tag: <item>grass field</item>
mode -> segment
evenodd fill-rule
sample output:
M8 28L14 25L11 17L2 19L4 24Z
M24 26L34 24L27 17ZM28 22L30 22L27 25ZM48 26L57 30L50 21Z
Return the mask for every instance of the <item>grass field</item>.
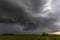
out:
M0 35L0 40L50 40L48 39L53 40L60 40L60 36L58 35L50 35L49 37L47 36L35 35L30 35L26 34L28 35Z

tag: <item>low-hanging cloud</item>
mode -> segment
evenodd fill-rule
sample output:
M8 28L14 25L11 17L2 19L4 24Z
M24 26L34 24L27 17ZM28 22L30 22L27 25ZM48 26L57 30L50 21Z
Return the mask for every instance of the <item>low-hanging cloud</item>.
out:
M9 27L10 29L12 28L12 29L16 29L14 33L18 33L19 32L19 33L24 33L22 31L37 30L37 29L42 27L42 28L48 27L48 28L51 28L56 25L53 24L57 20L53 17L53 15L49 15L49 14L52 14L52 13L50 9L48 9L43 12L40 12L43 11L44 9L46 9L46 7L45 8L42 8L44 4L45 5L48 2L43 0L44 1L38 0L38 1L36 1L36 3L32 1L32 5L31 5L29 3L30 7L28 5L24 4L24 2L23 2L24 0L23 1L22 0L20 0L20 2L22 2L22 3L19 3L19 0L13 0L13 1L11 0L11 1L8 1L6 0L5 2L4 0L2 1L2 0L0 1L0 22L3 22L3 23L10 23L10 24L15 23L15 24L12 24L16 26L16 25L21 25L16 27L18 27L20 28L19 31L15 27L10 27L10 26L8 26L8 29L7 30L5 29L6 33L12 33L12 32L9 32L7 30L9 30ZM49 8L50 6L47 5L47 8ZM43 1L45 2L45 4L43 3ZM4 33L4 29L2 33ZM38 4L38 5L35 5L35 4ZM30 9L30 7L33 7ZM2 28L4 28L3 26ZM11 29L10 31L12 31ZM42 2L40 3L40 2ZM38 12L38 11L40 11ZM41 15L41 14L43 14ZM54 30L56 30L54 29ZM35 0L34 1L35 1ZM16 2L16 3L15 3ZM25 6L24 5L25 5ZM42 8L42 9L41 9ZM32 10L32 11L31 11ZM48 11L47 11L48 10ZM35 13L35 14L34 14ZM36 14L36 15L35 14ZM37 15L38 14L38 15ZM6 25L6 24L5 25ZM8 24L9 25L9 24ZM6 27L7 28L7 27ZM21 30L20 29L21 29ZM48 30L48 29L47 29ZM17 30L17 31L16 30ZM42 31L42 30L41 30ZM19 31L20 31L20 32ZM33 32L32 33L33 33Z

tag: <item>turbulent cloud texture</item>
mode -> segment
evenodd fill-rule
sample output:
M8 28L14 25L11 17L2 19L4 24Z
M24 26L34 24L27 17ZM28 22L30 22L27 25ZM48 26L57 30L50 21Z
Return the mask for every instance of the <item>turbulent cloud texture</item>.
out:
M0 26L1 26L0 33L14 33L14 34L17 34L17 33L36 33L37 32L37 33L41 33L41 32L57 31L55 30L57 28L55 27L56 25L54 25L54 22L56 22L57 21L56 18L55 18L56 16L54 16L55 15L53 10L52 7L53 8L53 6L51 6L51 0L37 0L37 1L36 0L8 0L8 1L7 0L0 0L0 22L1 23ZM45 27L47 30L44 30ZM49 30L49 31L46 31ZM14 30L12 31L12 30ZM42 29L41 28L42 28ZM44 31L43 30L44 30Z

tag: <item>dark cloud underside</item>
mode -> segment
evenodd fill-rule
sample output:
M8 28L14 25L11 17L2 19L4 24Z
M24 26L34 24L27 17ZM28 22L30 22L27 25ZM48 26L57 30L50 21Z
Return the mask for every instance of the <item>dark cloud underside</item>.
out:
M32 11L31 13L27 13L26 10L23 9L23 8L16 4L17 5L13 5L13 3L6 1L0 1L0 23L2 23L2 22L5 23L10 23L8 24L3 24L4 26L1 27L2 29L0 29L1 30L3 31L0 31L0 33L9 33L13 33L14 30L14 33L19 33L23 33L23 31L36 30L39 28L44 27L42 28L46 27L53 26L52 23L56 20L53 18L48 18L40 17L36 17L32 16L32 13L31 15ZM32 9L31 10L35 12L37 13L35 14L39 13L37 12L41 10L38 9L43 6L41 5L44 5L43 1L39 0L35 1L37 0L33 0L32 3L31 7L32 5ZM20 28L16 28L17 23L18 24L20 25ZM16 24L11 24L14 23ZM46 2L45 1L45 3L46 3ZM35 4L36 4L36 5L35 6ZM28 6L28 8L29 8L29 7ZM42 10L43 10L43 9L42 8ZM39 15L37 15L37 16L38 16ZM2 24L0 25L1 26ZM10 27L10 25L11 25L11 26ZM14 26L15 26L15 27L14 28ZM17 25L17 27L18 27L18 26ZM21 29L23 30L20 30ZM13 31L12 32L12 30L13 30ZM5 31L6 32L4 32L4 31ZM19 32L19 31L20 31L21 32ZM28 32L27 31L27 33L28 33Z

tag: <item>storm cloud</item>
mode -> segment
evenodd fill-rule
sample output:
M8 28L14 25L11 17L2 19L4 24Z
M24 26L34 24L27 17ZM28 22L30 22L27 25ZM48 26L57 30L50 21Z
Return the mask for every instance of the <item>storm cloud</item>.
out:
M50 30L50 31L55 31L56 27L53 26L56 26L56 25L54 25L54 22L56 22L57 21L56 18L55 19L54 12L53 11L51 11L52 9L49 8L52 6L50 5L50 0L49 1L46 0L44 1L44 0L38 0L36 1L36 0L33 0L33 1L32 0L26 0L24 1L24 0L9 0L8 2L7 0L0 0L0 22L1 23L0 26L1 26L0 33L14 33L15 34L15 33L30 33L31 32L31 33L36 33L37 32L37 33L41 33L41 32L49 32L47 30ZM42 29L46 28L47 30L44 31ZM42 29L39 28L42 28ZM54 30L51 30L54 29ZM29 2L29 1L31 1ZM33 2L31 3L31 2ZM12 30L14 30L12 31ZM27 2L27 3L26 3ZM35 4L36 4L36 5ZM49 4L49 5L48 4ZM53 27L53 28L52 28ZM38 32L37 32L38 31Z

